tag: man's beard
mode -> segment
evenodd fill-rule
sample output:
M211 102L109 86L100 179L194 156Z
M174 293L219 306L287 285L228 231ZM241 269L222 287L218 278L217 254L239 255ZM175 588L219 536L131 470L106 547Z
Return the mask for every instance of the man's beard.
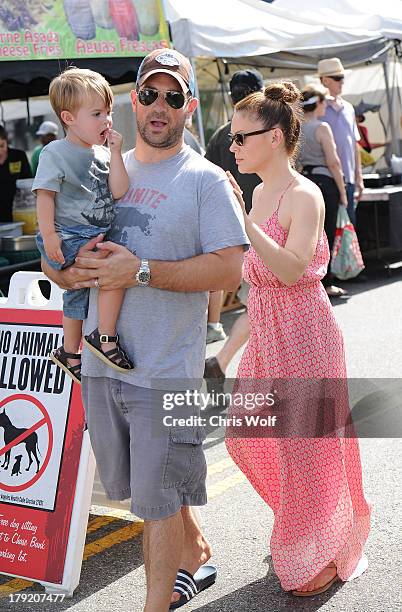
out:
M147 123L141 122L137 117L137 129L143 141L148 145L154 148L158 148L165 149L172 148L177 145L183 136L185 122L185 118L174 126L167 126L167 133L163 136L160 134L151 134L151 130L150 121L169 121L164 117L152 117L147 119Z

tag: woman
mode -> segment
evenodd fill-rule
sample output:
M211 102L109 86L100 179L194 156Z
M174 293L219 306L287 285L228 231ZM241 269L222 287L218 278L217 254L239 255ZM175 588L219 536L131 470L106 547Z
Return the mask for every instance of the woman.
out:
M231 148L241 173L256 172L263 181L254 191L252 209L249 216L243 213L251 247L245 258L244 275L250 286L248 305L251 332L249 342L242 357L234 391L242 396L253 391L257 408L257 392L268 391L276 399L273 407L264 408L266 414L277 414L276 427L257 429L259 436L247 424L228 426L226 443L229 453L257 491L272 509L275 517L271 541L271 551L274 568L284 589L300 596L313 595L325 590L338 579L347 580L363 572L367 563L362 551L369 532L370 510L363 493L359 448L350 422L343 340L327 295L321 282L329 261L328 243L324 231L325 208L321 192L313 182L295 172L291 164L300 133L300 93L291 82L270 84L263 92L254 93L236 105L232 121ZM231 416L253 414L247 404L247 411L232 405ZM230 177L236 195L244 208L241 192L236 182Z
M1 195L0 216L0 222L13 222L12 211L12 207L16 189L16 179L31 178L32 176L30 166L26 154L22 151L15 149L9 148L7 133L3 126L0 126L0 191Z
M307 86L302 93L303 99L302 103L304 114L300 144L299 162L302 167L302 173L319 186L322 192L325 204L325 220L324 227L328 239L329 247L331 254L335 237L338 207L341 203L347 209L347 198L340 160L337 154L336 147L331 128L328 123L319 121L325 115L326 105L326 89L321 87ZM341 297L347 292L331 283L332 276L329 271L323 279L323 283L328 295L332 297Z

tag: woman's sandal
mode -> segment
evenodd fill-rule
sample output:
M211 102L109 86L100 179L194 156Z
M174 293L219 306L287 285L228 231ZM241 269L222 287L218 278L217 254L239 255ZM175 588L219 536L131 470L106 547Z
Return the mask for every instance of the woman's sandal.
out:
M300 591L296 590L292 591L292 595L303 597L308 597L320 594L328 590L333 584L339 580L338 574L334 574L336 575L326 583L320 587L316 589L308 591ZM336 566L334 562L330 562L324 569L331 568Z
M49 356L50 359L72 378L76 383L81 384L81 364L73 365L69 365L68 359L81 359L81 354L76 354L68 353L64 350L64 346L61 346L53 351Z
M120 345L118 335L113 336L109 336L105 334L100 335L98 328L96 328L91 334L83 337L83 342L89 349L93 353L107 365L120 372L125 373L133 369L134 365ZM102 349L102 343L107 343L110 342L116 342L117 347L105 352Z
M326 287L326 292L329 297L336 297L338 298L343 297L348 295L348 293L345 289L338 287L334 285L331 285Z

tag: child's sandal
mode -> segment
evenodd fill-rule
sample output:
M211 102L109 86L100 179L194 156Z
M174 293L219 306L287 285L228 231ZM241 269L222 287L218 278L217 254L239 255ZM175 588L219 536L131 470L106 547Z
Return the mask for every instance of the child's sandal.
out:
M61 346L53 351L49 356L50 359L72 378L76 383L81 384L81 364L73 365L69 365L68 359L81 359L81 354L76 354L68 353L64 350L64 346Z
M134 368L134 365L120 345L118 335L114 336L109 336L105 334L100 335L97 327L90 335L84 336L83 341L87 348L109 366L118 371L124 373ZM102 349L102 343L107 343L110 342L116 342L117 347L105 352Z

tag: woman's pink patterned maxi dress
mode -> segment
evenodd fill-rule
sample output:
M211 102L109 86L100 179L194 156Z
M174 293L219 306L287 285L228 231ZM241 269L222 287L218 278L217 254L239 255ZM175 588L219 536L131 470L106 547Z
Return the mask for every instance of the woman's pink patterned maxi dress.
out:
M328 240L324 232L319 241L312 261L301 278L290 288L284 285L263 262L252 247L247 254L244 267L245 280L250 284L248 312L251 327L250 338L241 360L234 391L260 391L262 382L285 380L282 387L287 390L292 379L294 387L289 409L290 429L294 431L294 423L310 416L316 410L313 420L323 412L323 405L310 409L309 399L303 392L303 385L313 380L324 382L334 391L335 403L332 407L332 436L270 437L272 433L249 437L238 433L235 427L228 427L226 443L230 455L274 513L274 524L270 544L273 566L284 590L300 589L332 561L336 563L338 576L343 580L349 579L358 565L370 527L370 508L364 496L358 441L353 434L353 426L343 429L340 425L350 418L343 339L327 295L320 281L325 274L329 259ZM281 246L285 246L287 234L278 221L278 208L260 228Z

